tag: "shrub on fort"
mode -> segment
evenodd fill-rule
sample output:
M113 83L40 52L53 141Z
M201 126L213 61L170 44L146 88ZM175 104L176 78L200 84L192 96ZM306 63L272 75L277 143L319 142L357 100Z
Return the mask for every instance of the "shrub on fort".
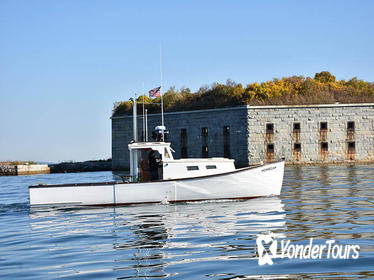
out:
M173 87L166 91L163 96L164 106L165 112L228 107L245 104L262 106L265 105L301 105L343 103L363 103L374 102L374 83L368 82L354 78L347 81L343 80L337 81L335 76L326 71L315 74L314 78L299 76L285 77L281 79L275 79L261 83L256 82L249 84L245 87L242 85L229 80L224 84L215 83L210 86L203 86L197 92L193 93L188 88L184 88L177 90ZM116 104L113 111L114 116L132 113L132 100L121 102ZM148 113L155 113L160 111L160 98L151 99L145 96L144 101L147 105ZM142 110L143 95L137 99L138 105L138 110Z

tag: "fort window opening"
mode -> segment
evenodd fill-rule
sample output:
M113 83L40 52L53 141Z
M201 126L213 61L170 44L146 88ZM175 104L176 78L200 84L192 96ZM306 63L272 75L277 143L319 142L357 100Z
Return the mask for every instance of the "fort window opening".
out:
M297 152L301 152L301 143L295 143L294 146L294 151Z
M355 142L353 141L349 141L351 142L348 142L347 160L354 160L355 158Z
M327 122L320 122L320 132L319 130L320 137L320 141L325 142L327 141L327 137L328 129L327 131L328 126Z
M266 162L270 162L274 161L274 145L272 142L271 144L267 144L266 147L266 156L265 158Z
M321 122L320 125L320 130L327 130L328 126L327 122Z
M355 122L353 121L348 121L347 124L347 129L350 131L354 131L355 129Z
M226 158L230 158L230 127L228 126L224 126L223 131L223 141L224 157Z
M321 142L320 145L320 158L323 162L324 161L328 160L328 142Z
M354 133L355 135L355 122L353 121L348 121L347 124L347 140L350 141L354 140L355 136Z
M348 145L348 150L351 151L355 151L355 142L349 142Z
M274 141L274 124L272 123L267 123L266 126L266 134L265 138L267 143L273 143Z
M268 144L267 147L267 153L274 153L274 144Z
M326 142L322 142L321 145L321 151L323 152L327 152L328 150L328 143Z
M274 132L274 124L272 123L267 123L266 126L266 134L273 134Z
M293 156L294 158L298 163L301 159L301 143L294 143L293 150Z
M293 131L292 133L293 141L298 142L300 141L300 127L301 127L299 122L295 122L294 124L293 122Z
M202 127L202 158L207 158L209 157L208 146L208 128L204 127L203 129Z
M181 158L186 158L188 157L187 148L187 129L183 128L182 130L181 128L181 136L180 140L181 152Z
M294 123L293 126L293 131L295 132L299 132L300 130L300 123L296 122L298 123Z

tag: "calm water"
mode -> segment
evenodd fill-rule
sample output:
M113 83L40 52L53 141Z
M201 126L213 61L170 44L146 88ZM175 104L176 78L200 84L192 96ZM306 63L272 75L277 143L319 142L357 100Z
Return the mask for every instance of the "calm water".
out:
M297 167L287 167L281 196L242 201L228 201L205 203L74 209L30 209L28 202L28 185L40 182L51 183L86 182L119 180L110 172L41 175L12 177L0 177L0 279L107 279L157 278L168 277L172 279L246 279L323 278L336 279L374 278L374 164L361 166ZM258 266L256 240L257 234L272 231L279 238L289 239L300 244L306 244L312 236L317 244L333 238L342 244L357 244L361 246L359 259L339 260L325 258L314 260L286 259L275 259L273 265Z

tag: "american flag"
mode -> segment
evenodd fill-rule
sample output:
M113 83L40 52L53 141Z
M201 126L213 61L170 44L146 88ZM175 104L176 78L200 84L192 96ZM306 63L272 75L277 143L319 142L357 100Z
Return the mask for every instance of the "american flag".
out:
M150 90L149 92L149 96L152 97L160 97L161 95L161 86Z

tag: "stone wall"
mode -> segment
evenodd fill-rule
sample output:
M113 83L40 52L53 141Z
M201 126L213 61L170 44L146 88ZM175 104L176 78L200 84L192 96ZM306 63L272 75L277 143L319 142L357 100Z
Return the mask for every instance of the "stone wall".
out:
M51 173L50 172L50 170L48 166L49 165L31 164L29 165L25 164L23 165L4 165L0 166L0 176L22 175L41 174Z
M17 171L17 175L22 175L41 174L46 174L50 173L50 167L49 169L48 165L40 164L34 164L30 165L24 164L26 165L17 165L16 167Z
M175 151L174 158L181 158L181 129L185 128L187 133L187 153L189 158L198 158L202 157L202 128L208 128L208 149L209 157L224 157L223 140L223 130L225 126L230 126L230 154L236 161L237 166L244 166L248 165L247 144L248 133L247 116L247 106L242 106L238 107L180 112L165 113L164 121L169 133L166 141L171 142L171 146ZM112 117L112 170L129 169L129 152L127 146L129 142L133 139L132 132L133 127L132 120L132 116L125 116L121 117ZM161 124L161 114L148 115L148 120L149 140L152 140L150 136L154 127ZM138 139L141 139L143 123L141 116L138 116Z
M250 162L252 164L258 163L266 160L266 151L268 143L266 141L266 123L274 125L273 145L274 143L274 160L285 158L286 162L291 163L343 162L352 160L347 155L349 143L354 143L355 153L353 156L353 161L374 161L374 104L333 104L329 105L307 106L284 106L248 107L248 122L250 134L248 140L248 147ZM300 157L298 160L294 153L295 143L299 143L301 147ZM298 140L296 139L294 131L294 123L299 123L300 127ZM323 157L321 149L322 142L327 143L327 154ZM320 131L322 121L328 124L326 132ZM348 122L354 122L354 129L348 133Z
M187 135L187 153L189 158L202 157L202 147L203 143L202 128L208 128L208 149L209 157L224 157L223 130L225 126L230 126L230 157L234 159L237 166L245 166L249 164L256 164L266 161L278 160L284 158L287 163L306 163L358 161L374 161L374 104L329 104L331 105L296 106L242 106L227 108L165 113L165 125L170 132L167 139L175 151L174 158L181 158L181 129L186 129ZM116 170L129 169L129 154L127 146L132 139L132 116L112 117L112 168ZM153 114L148 116L148 128L150 136L155 126L161 124L161 114ZM138 139L141 139L142 127L142 117L138 115ZM322 121L327 123L327 129L320 131ZM348 122L354 122L354 131L348 129ZM354 146L354 155L348 153L349 145ZM266 133L267 124L273 127L272 133ZM299 123L299 128L296 134L294 128L294 123ZM273 151L269 150L272 144Z
M10 176L17 175L17 171L16 166L12 165L0 165L0 176Z

